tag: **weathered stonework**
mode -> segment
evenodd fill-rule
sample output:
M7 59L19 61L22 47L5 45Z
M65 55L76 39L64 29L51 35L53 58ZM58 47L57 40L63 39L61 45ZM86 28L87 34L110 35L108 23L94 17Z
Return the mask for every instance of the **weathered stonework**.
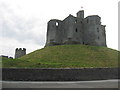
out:
M23 68L25 69L21 68L2 68L2 80L5 81L83 81L87 80L88 81L93 80L97 80L114 79L120 79L119 74L118 76L118 72L119 68L67 68L69 69L61 68L62 69L58 68Z
M72 16L71 14L66 18L62 21L61 20L53 19L48 22L47 33L47 39L45 47L46 46L60 45L67 44L81 44L97 46L106 46L106 40L105 25L101 25L101 18L97 15L87 16L89 17L84 18L84 11L82 10L77 13L77 17Z
M15 58L19 58L20 57L26 55L26 49L25 48L21 49L23 48L16 48L15 53Z

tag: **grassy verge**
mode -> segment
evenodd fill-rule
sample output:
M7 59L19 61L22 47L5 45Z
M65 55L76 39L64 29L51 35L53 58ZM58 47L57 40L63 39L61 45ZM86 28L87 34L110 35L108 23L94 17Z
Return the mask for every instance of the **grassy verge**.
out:
M118 57L120 53L120 52L117 51L106 47L91 46L85 45L59 45L61 46L56 46L46 47L42 49L37 50L22 57L17 59L9 59L3 60L3 67L9 67L26 68L73 68L90 67L118 67Z

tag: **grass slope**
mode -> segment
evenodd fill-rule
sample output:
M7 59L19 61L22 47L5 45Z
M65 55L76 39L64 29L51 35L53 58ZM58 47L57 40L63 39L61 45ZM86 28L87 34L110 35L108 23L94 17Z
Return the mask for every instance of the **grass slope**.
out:
M56 46L46 47L42 49L37 50L20 58L11 60L3 60L3 67L9 67L30 68L72 68L89 67L118 67L118 54L120 54L120 52L117 51L106 47L91 46L85 45L59 45L61 46Z

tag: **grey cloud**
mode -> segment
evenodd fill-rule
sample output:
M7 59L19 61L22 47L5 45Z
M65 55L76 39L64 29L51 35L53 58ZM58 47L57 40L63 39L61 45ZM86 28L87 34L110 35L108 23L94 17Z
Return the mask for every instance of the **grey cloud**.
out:
M39 20L38 18L38 20L35 18L31 18L27 20L23 20L26 18L19 17L10 9L9 8L9 7L4 4L0 6L1 9L0 10L1 13L0 18L1 18L0 23L2 23L0 27L2 27L2 36L4 37L13 38L17 40L22 43L22 42L26 42L27 40L30 41L28 40L34 41L32 42L40 45L44 45L45 43L45 30L39 30L41 29L45 29L46 25L45 27ZM41 32L40 36L38 33L40 33Z

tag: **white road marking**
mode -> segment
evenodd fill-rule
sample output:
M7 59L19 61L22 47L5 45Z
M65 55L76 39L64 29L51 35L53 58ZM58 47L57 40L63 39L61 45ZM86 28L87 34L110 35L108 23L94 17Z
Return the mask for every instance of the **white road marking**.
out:
M118 88L118 80L116 79L112 79L114 80L102 80L88 81L0 81L1 82L2 82L4 88Z

